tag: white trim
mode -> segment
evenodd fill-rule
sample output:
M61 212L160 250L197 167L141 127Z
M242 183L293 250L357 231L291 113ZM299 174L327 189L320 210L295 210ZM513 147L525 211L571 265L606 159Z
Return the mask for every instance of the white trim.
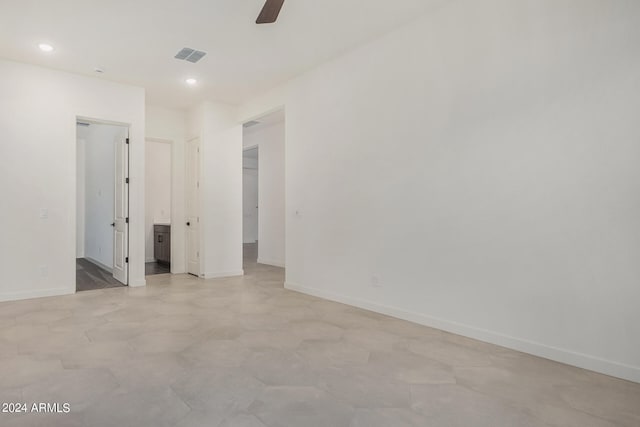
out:
M259 258L257 260L258 265L259 264L261 264L274 266L278 267L285 268L285 264L283 261L267 260Z
M76 293L75 285L73 288L53 288L38 290L27 291L8 293L4 294L0 294L0 302L14 301L21 300L37 298L57 296L68 295Z
M146 286L146 281L145 279L131 280L130 278L128 287L141 287Z
M144 185L144 176L145 172L144 163L146 140L144 136L144 121L124 122L93 118L82 115L75 115L74 128L77 121L118 126L127 128L127 136L130 140L128 155L128 161L129 177L132 183L128 189L128 212L130 220L128 231L129 235L127 249L129 260L127 279L130 286L132 281L137 281L139 287L141 283L147 284L144 278L145 268L144 264L145 254L145 239L144 235L145 225L144 204L139 201L144 201L145 194ZM77 207L78 198L76 185L73 200L73 213ZM77 230L77 219L74 212L73 220L74 236ZM75 144L74 154L77 158L77 144ZM137 280L131 278L138 276Z
M145 136L145 141L155 142L158 143L173 144L174 141L170 139L155 137L147 136L146 138Z
M84 259L88 261L102 269L105 270L111 274L113 274L113 269L98 261L90 257L84 257Z
M201 275L202 278L207 279L223 278L230 277L243 276L244 274L244 270L238 270L240 271L230 272L215 272L205 273Z
M299 285L289 282L285 282L285 288L291 290L361 308L449 332L548 359L562 363L597 372L635 382L640 382L640 367L603 359L569 350L551 346L459 323L372 302Z
M174 158L174 149L178 144L177 140L150 136L146 136L145 139L145 157L147 150L147 142L161 143L170 145L170 215L173 221L178 216L175 208L176 204L174 203L176 196L173 191L173 184L177 175L176 170L177 163ZM177 246L176 239L171 239L170 246L170 264L172 265L176 263L179 253L174 246ZM155 257L145 258L145 263L156 262ZM186 243L186 233L182 232L182 240ZM186 248L183 255L184 257L183 261L186 267ZM146 211L145 214L145 232L147 228L146 219ZM170 233L178 233L176 229L172 229ZM146 255L146 237L145 240L145 257ZM184 178L184 171L180 178ZM184 146L182 150L184 155ZM145 175L146 173L146 166L145 164ZM146 182L146 175L145 177L145 184Z

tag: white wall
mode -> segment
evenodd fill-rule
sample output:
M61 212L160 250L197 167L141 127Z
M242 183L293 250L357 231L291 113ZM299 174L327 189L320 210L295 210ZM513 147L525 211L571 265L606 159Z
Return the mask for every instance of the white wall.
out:
M257 127L246 129L244 133L244 146L258 145L260 150L258 171L259 177L259 210L258 263L273 265L284 267L285 261L285 122L278 122L265 127Z
M0 252L0 268L3 272L3 278L0 282L0 300L8 300L71 293L75 292L76 220L76 117L80 116L130 124L131 179L130 228L130 286L144 286L144 89L8 61L0 60L0 174L0 193L6 201L11 201L12 209L3 209L0 218L6 227Z
M187 130L187 116L185 112L151 105L146 105L146 133L148 141L171 143L171 218L172 222L171 235L171 272L175 274L184 273L186 269L185 226L185 201L184 197L185 191L185 159L184 155Z
M206 278L224 277L242 275L242 226L242 126L237 121L237 111L235 107L219 103L205 102L191 109L187 115L187 138L200 137L201 142L200 219L201 235L200 248L200 261L201 275Z
M154 255L154 224L159 223L164 224L171 223L171 143L157 142L146 140L146 180L145 184L146 204L146 261L151 262L155 260Z
M243 157L243 243L255 243L258 239L258 187L259 183L258 176L258 159Z
M91 124L87 130L84 146L85 156L84 168L85 190L84 200L85 204L84 233L84 257L93 260L110 269L113 267L114 236L113 229L111 225L114 221L115 203L115 139L127 138L127 127L98 124Z
M353 304L601 372L640 381L640 265L640 129L636 119L640 108L639 1L574 0L525 2L468 0L447 3L441 10L331 62L240 108L243 121L284 103L286 107L287 287Z

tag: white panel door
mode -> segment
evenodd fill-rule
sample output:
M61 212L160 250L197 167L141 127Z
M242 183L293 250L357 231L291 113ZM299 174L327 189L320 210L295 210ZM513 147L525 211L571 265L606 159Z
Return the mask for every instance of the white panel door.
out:
M115 139L115 180L114 245L114 253L113 276L114 278L124 284L128 284L128 181L128 151L127 136L122 136Z
M187 272L200 277L200 223L199 219L200 201L199 189L200 173L200 142L198 138L187 142L186 147L186 235L187 261Z

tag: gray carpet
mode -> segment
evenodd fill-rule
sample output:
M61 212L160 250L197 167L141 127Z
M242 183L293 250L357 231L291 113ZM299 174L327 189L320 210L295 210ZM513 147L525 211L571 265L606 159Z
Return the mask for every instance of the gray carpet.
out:
M126 286L114 279L110 272L83 258L78 258L76 261L76 290L81 291L120 287Z

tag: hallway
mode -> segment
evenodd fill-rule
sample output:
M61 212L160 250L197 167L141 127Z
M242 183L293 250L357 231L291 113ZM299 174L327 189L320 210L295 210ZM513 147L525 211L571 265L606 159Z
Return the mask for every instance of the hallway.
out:
M124 287L125 285L116 280L110 272L104 269L84 258L78 258L76 261L76 291L82 291L102 289L117 287Z

